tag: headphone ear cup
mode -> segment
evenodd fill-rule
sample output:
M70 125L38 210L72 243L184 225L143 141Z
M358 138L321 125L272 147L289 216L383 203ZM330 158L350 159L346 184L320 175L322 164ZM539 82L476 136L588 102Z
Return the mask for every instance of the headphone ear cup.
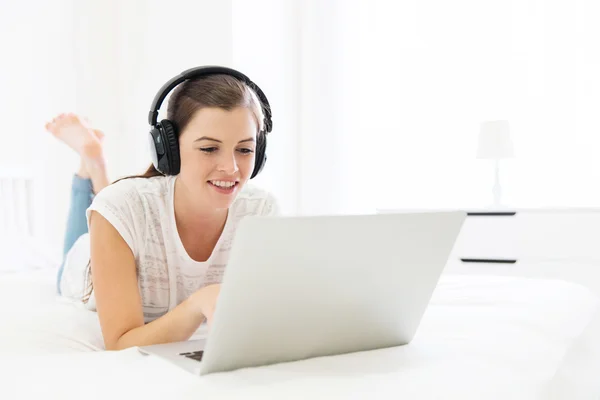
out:
M256 149L255 166L252 174L250 178L251 180L260 173L264 167L266 163L267 158L266 151L266 136L265 132L260 132L258 137Z
M168 166L168 171L165 171L165 174L172 175L177 175L180 171L180 156L177 130L171 121L164 119L159 123L164 141L166 153L166 163Z
M164 174L163 165L164 163L163 159L165 156L165 151L163 142L162 135L158 126L154 125L150 130L148 137L149 150L153 166L159 172Z

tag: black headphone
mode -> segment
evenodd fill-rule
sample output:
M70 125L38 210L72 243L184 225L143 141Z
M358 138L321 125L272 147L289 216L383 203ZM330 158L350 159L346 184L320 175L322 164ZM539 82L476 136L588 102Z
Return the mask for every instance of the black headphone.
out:
M203 66L189 69L176 76L163 85L153 100L148 117L148 121L151 126L149 138L150 150L153 164L156 170L165 175L177 175L180 171L180 158L177 127L171 120L164 119L157 123L158 111L163 101L172 89L186 80L216 74L224 74L229 75L245 83L256 93L260 100L264 115L264 130L258 133L255 156L255 167L250 178L254 178L263 168L266 162L266 136L272 129L271 109L268 101L261 89L244 74L231 68L216 66Z

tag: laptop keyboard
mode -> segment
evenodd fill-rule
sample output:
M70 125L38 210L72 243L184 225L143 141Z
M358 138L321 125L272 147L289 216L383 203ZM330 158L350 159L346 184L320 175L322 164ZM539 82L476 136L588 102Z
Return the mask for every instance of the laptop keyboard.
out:
M197 361L201 361L203 355L203 351L196 351L194 352L180 353L179 355L185 356L186 357Z

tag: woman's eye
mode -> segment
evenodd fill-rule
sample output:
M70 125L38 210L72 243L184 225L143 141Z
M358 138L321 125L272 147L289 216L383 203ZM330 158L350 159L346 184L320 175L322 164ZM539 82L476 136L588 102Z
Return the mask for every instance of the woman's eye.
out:
M217 150L217 148L213 147L209 147L211 148L200 148L200 150L206 153L211 153Z
M255 152L251 149L247 148L242 148L244 149L240 149L239 151L244 154L249 154Z

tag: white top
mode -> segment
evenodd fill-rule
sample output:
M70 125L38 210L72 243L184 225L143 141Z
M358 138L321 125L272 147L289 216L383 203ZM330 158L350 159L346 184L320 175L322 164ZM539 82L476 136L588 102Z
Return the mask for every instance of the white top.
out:
M91 211L96 210L113 225L131 249L135 258L145 322L149 322L167 313L199 289L207 285L221 282L228 260L237 224L243 217L251 215L276 215L279 211L274 197L262 189L247 184L237 196L230 208L223 232L208 260L204 262L197 262L188 255L180 239L176 226L173 201L175 176L149 178L132 178L123 180L106 187L97 195L87 211L88 225ZM80 298L84 290L85 274L89 259L89 238L87 234L79 239L67 256L60 288L64 297ZM87 308L95 309L93 293Z

